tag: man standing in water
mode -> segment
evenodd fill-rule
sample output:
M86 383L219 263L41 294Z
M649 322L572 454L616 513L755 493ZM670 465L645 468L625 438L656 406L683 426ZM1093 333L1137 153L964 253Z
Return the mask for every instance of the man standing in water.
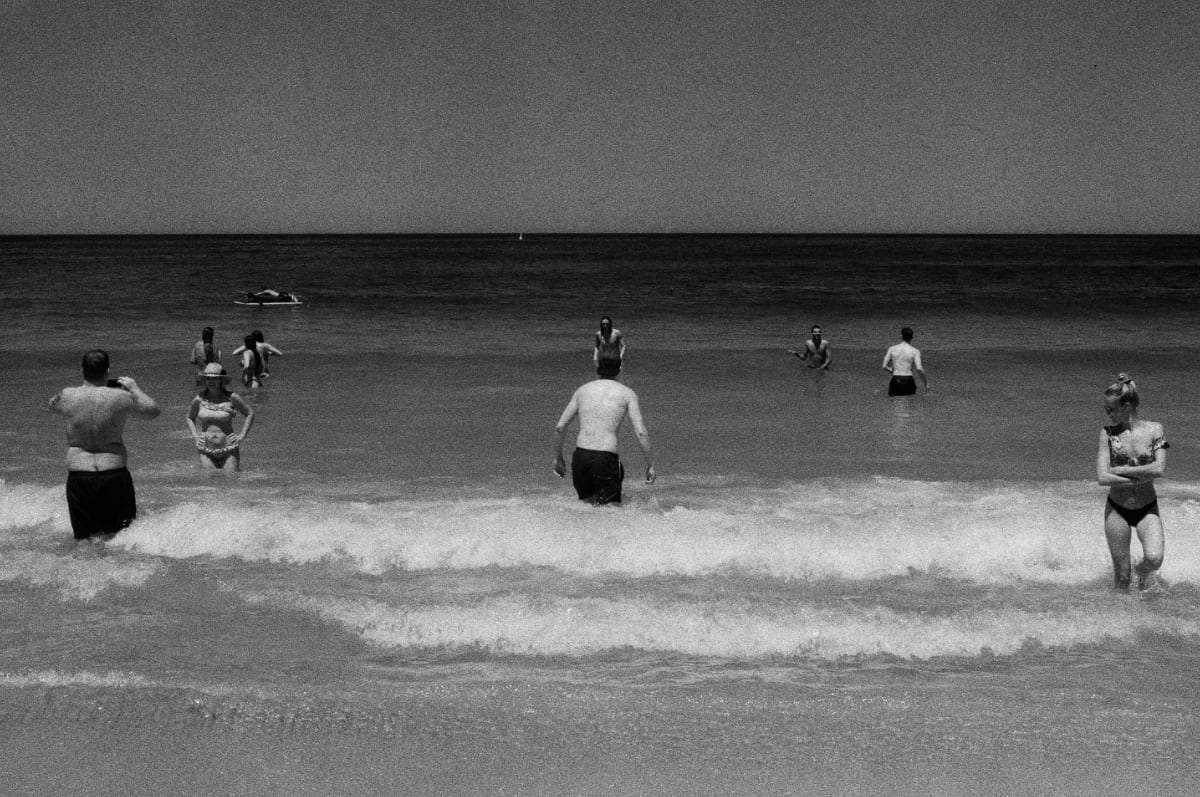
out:
M621 366L620 359L609 356L600 356L597 369L598 379L586 383L576 390L565 409L555 429L555 451L554 472L561 477L565 477L566 465L562 451L567 426L578 414L580 426L572 459L572 477L579 499L595 505L622 503L621 489L624 473L618 454L618 430L625 417L629 417L646 462L646 484L654 483L656 475L652 462L650 438L641 414L637 395L633 390L617 381Z
M801 359L809 361L808 367L812 369L827 370L832 361L829 343L822 338L822 329L818 324L811 327L811 339L805 342L804 351L790 350L787 352Z
M926 392L929 392L929 384L922 365L920 350L911 345L913 330L909 327L905 327L901 330L902 342L889 348L885 355L882 368L892 374L888 389L888 397L897 396L916 394L916 384L913 373L919 376Z
M142 391L133 379L127 376L108 380L109 356L104 350L92 350L83 355L82 366L84 382L81 386L64 388L49 402L49 410L67 418L68 474L66 493L74 539L84 539L94 535L111 535L128 526L136 516L136 501L132 479L127 467L127 451L123 441L123 429L129 415L151 419L160 415L160 409L154 400Z

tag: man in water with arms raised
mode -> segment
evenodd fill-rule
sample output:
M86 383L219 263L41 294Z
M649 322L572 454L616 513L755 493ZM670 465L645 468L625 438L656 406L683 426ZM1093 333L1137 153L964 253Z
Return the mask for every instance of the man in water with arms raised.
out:
M150 419L159 416L160 409L154 400L142 391L128 375L108 381L109 357L104 350L92 350L83 355L82 366L84 382L81 386L64 388L49 402L49 410L67 418L68 462L66 494L74 538L83 539L96 535L111 535L128 526L136 516L136 503L133 483L127 467L127 452L123 439L124 424L131 415Z
M566 407L555 429L555 451L554 472L561 477L565 477L566 465L562 451L567 426L578 414L580 426L572 459L573 483L579 498L595 505L622 503L621 489L624 473L618 454L618 431L625 417L629 418L646 462L646 484L654 483L656 476L652 461L650 438L641 414L637 395L633 390L617 381L621 366L620 360L609 356L600 356L597 369L598 379L586 383L576 390Z
M901 329L902 342L891 347L886 352L882 368L892 374L888 389L888 397L897 396L916 394L916 384L913 374L919 376L926 392L929 392L929 384L922 365L920 350L911 345L913 331L909 326Z

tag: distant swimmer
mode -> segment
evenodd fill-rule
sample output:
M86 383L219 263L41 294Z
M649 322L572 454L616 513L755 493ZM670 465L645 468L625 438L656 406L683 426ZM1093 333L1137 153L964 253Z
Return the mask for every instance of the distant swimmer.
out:
M804 361L808 361L808 367L812 369L827 370L832 362L832 357L829 342L822 337L822 329L818 324L811 327L811 338L805 342L804 350L800 351L788 349L788 353L793 355Z
M82 364L84 382L81 386L65 388L50 400L48 410L66 417L68 446L66 495L74 539L84 539L96 535L112 535L129 526L137 515L135 490L127 464L127 450L123 440L124 425L130 416L152 419L160 414L160 408L152 398L143 392L132 378L124 376L109 381L109 355L104 350L92 350L83 355Z
M930 387L922 365L920 350L911 345L913 330L906 326L901 331L902 342L891 347L886 352L882 368L892 374L888 389L888 396L901 396L916 394L916 384L914 373L919 376L924 388L928 393Z
M1167 443L1162 424L1139 419L1137 412L1140 399L1135 383L1125 374L1120 374L1117 379L1104 393L1104 409L1110 424L1101 429L1097 457L1097 481L1109 489L1104 518L1105 533L1113 564L1115 588L1123 590L1129 589L1131 578L1131 531L1136 530L1143 552L1143 558L1136 568L1139 589L1146 589L1164 559L1164 534L1153 481L1165 473Z
M649 434L641 414L638 397L634 391L616 380L621 368L620 360L606 356L599 360L597 371L599 378L586 383L576 390L566 407L555 429L555 450L554 471L561 477L565 477L566 465L562 451L567 426L578 416L580 425L572 460L572 477L579 499L597 505L621 503L624 472L618 453L618 431L624 419L629 418L646 462L645 480L648 485L656 480L653 464Z
M601 317L599 329L595 336L593 358L594 364L598 365L601 357L608 357L623 361L625 355L626 347L622 334L619 330L613 328L613 322L609 316Z
M229 392L226 388L231 380L221 363L209 363L203 371L203 387L191 403L186 420L198 450L201 467L211 469L240 471L240 449L254 421L255 412L238 394ZM245 417L239 433L234 434L233 421L238 413Z

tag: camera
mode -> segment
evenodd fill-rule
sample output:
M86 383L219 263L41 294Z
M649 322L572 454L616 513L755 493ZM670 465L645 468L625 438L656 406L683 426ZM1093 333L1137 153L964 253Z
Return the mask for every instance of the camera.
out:
M106 385L110 388L116 388L123 389L123 386L118 379L108 379Z

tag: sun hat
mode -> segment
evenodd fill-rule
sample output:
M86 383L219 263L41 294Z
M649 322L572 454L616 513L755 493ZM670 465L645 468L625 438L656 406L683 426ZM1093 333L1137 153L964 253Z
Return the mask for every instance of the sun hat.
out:
M226 383L230 382L230 378L225 369L219 362L213 362L207 364L201 374L201 378L220 377Z

